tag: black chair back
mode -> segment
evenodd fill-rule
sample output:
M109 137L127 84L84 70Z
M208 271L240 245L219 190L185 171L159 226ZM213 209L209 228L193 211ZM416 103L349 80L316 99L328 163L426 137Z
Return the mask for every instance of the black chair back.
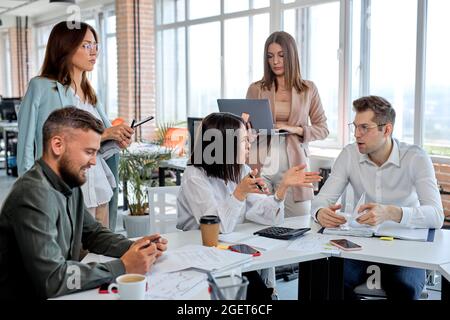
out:
M1 99L0 108L0 116L1 120L5 120L10 122L15 121L17 121L17 118L16 107L17 109L21 102L21 98L3 98Z

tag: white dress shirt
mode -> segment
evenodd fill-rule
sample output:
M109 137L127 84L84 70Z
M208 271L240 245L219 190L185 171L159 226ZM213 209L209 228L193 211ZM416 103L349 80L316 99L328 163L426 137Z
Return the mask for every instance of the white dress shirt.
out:
M394 205L402 208L403 215L400 223L405 226L419 228L441 228L444 219L443 208L431 159L423 149L415 145L410 145L393 139L393 149L388 159L383 165L378 166L365 154L359 153L356 142L345 147L336 160L329 177L317 196L312 203L311 213L314 219L318 210L336 203L349 183L352 187L357 200L365 191L366 203L372 202L385 205Z
M104 159L97 153L96 164L88 169L86 173L86 182L81 187L85 204L87 208L93 208L109 202L113 195L113 190L116 186L115 177ZM88 103L83 103L77 95L75 95L76 99L76 107L88 112L101 121L101 118L96 108L92 105Z
M207 215L218 215L221 221L220 226L221 233L227 233L232 232L237 224L242 223L246 220L252 221L266 225L275 225L284 222L284 202L275 200L274 196L270 196L261 194L249 194L244 202L239 200L232 194L238 185L232 181L227 184L222 180L218 178L208 177L203 169L192 166L188 166L183 174L180 192L177 198L177 207L178 217L177 228L184 231L195 229L199 229L199 221L202 216ZM250 171L249 166L244 166L242 176L247 175Z

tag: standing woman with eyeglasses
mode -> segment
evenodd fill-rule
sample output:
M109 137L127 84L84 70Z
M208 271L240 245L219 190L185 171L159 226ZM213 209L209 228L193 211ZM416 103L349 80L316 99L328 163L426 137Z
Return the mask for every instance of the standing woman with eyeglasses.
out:
M259 160L256 164L262 165L261 175L265 180L270 190L276 190L284 174L290 167L305 163L309 165L309 155L308 142L325 139L329 133L324 112L318 90L313 82L303 79L301 75L297 48L294 38L286 32L274 32L266 40L264 50L264 74L261 80L251 84L247 93L247 99L269 99L275 128L287 131L289 135L273 135L270 140L270 150L267 154L262 143L252 146L252 155L256 150L263 158L266 152L267 157ZM286 196L285 205L285 217L309 214L313 197L312 189L295 187L291 189Z
M115 140L121 148L127 147L131 142L131 137L134 132L130 127L124 124L112 127L87 77L87 73L92 71L96 62L98 53L98 37L96 31L88 24L81 22L62 21L53 27L48 40L44 61L39 75L30 81L18 113L18 169L20 176L33 166L34 161L42 156L42 127L51 112L57 109L72 106L88 111L103 122L105 129L102 140ZM87 182L81 187L86 206L91 214L105 226L114 229L117 212L117 181L118 153L108 158L104 157L98 152L95 166L78 168L81 174L86 174ZM97 152L94 150L87 150L84 152Z

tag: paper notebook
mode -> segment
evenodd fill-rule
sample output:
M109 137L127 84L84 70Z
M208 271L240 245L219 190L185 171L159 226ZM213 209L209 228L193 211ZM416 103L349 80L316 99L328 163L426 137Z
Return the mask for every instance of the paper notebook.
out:
M387 221L375 227L366 227L342 229L338 228L323 228L323 234L349 236L365 237L380 236L378 237L384 236L393 237L397 239L420 241L428 241L428 235L430 230L426 228L421 228L417 229L409 228L405 227L398 223L391 221Z
M359 224L356 219L359 215L358 210L360 206L366 203L365 194L364 192L351 214L344 214L348 222L340 227L334 228L323 228L323 234L364 237L381 236L395 237L394 238L406 240L427 241L429 230L428 228L421 228L415 229L406 227L394 221L386 221L379 225L375 226L371 226Z

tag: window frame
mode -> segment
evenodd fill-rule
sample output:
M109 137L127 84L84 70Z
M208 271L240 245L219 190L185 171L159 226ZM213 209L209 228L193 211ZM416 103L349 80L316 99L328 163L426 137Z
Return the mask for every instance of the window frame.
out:
M2 47L5 53L3 57L3 61L0 62L3 68L2 76L3 88L1 88L3 92L3 97L12 97L12 87L11 83L12 73L11 66L10 37L8 32L0 32L0 40L2 43L0 47Z

